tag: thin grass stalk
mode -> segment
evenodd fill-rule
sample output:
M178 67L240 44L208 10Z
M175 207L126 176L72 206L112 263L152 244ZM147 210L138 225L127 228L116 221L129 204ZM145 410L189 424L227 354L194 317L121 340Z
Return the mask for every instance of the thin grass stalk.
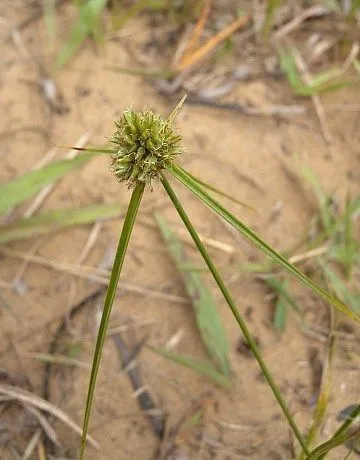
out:
M165 175L161 172L161 181L168 195L192 238L199 251L207 265L230 308L235 318L247 341L252 352L257 360L262 371L287 420L306 455L310 455L308 450L304 439L291 414L272 376L267 367L255 342L250 333L244 320L238 310L216 267L212 261L200 239L196 231L172 188Z
M144 190L144 183L137 183L133 191L126 214L115 257L108 287L105 299L103 311L98 333L94 354L88 391L85 410L79 459L82 460L83 458L93 399L96 381L107 329L119 279L121 272L127 249Z

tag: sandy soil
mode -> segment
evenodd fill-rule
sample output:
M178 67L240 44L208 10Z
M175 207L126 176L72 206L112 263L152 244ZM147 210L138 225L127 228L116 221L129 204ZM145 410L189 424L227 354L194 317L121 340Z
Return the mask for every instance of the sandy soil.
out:
M359 113L345 109L360 97L358 89L344 89L322 98L333 142L326 146L310 102L306 115L293 116L285 120L268 117L248 117L231 112L185 105L176 122L183 131L187 152L182 161L190 171L254 207L257 212L249 212L233 204L227 205L280 251L291 247L301 239L313 214L315 202L310 191L285 171L296 168L291 153L295 153L318 174L325 189L334 191L341 204L348 192L358 191L360 167L359 144ZM101 144L105 136L112 134L115 109L120 113L126 107L142 108L146 104L167 115L173 104L140 78L107 70L108 65L135 66L127 47L129 37L134 38L134 48L150 40L153 33L146 17L130 22L117 37L96 50L89 41L63 70L55 76L67 110L60 114L52 111L36 85L39 76L37 62L45 69L49 58L42 21L36 21L18 33L29 55L24 56L11 38L1 45L0 74L1 127L0 132L1 182L7 181L31 169L55 143L72 145L86 132L101 124L91 139L91 145ZM201 423L194 429L183 429L175 439L174 453L165 458L268 459L291 459L293 441L276 401L262 378L255 360L236 350L241 336L225 303L209 276L208 279L231 344L231 362L236 382L232 391L221 390L194 372L175 365L144 348L138 358L144 383L166 418L167 432L192 413L194 405L203 409ZM15 257L1 256L0 279L3 284L0 301L6 303L14 314L1 308L1 355L2 383L12 383L43 396L44 364L24 353L46 353L61 319L75 304L100 287L96 283L35 263L27 264ZM321 361L324 355L324 344L302 332L292 315L284 334L279 336L271 326L272 308L263 285L241 271L238 265L250 260L261 260L261 255L245 242L237 238L209 211L181 187L174 185L201 234L234 247L234 254L209 248L260 345L264 355L300 426L305 430L311 419L312 373L309 359L315 348ZM106 343L93 409L90 432L101 445L100 452L88 447L86 459L157 459L160 443L138 405L127 375L122 370L114 342L110 336ZM179 304L127 292L120 287L110 326L128 325L123 337L130 345L146 337L151 345L162 346L176 334L181 333L175 351L206 359L206 353L199 337L190 303ZM154 185L154 192L147 192L140 213L142 220L136 225L122 278L124 282L186 298L181 280L156 228L145 225L155 208L176 227L180 222L160 186ZM94 203L119 203L119 208L124 209L131 193L112 178L104 159L99 158L59 182L42 206L42 210L66 208ZM33 254L61 263L77 263L91 231L91 226L82 226L41 238L36 238L9 245L10 249ZM49 400L81 425L89 370L77 367L53 366ZM90 364L102 302L92 301L67 324L68 331L58 351L71 352L82 362ZM0 458L17 458L15 452L22 453L36 429L35 418L20 406L1 407ZM335 361L331 402L323 436L328 437L337 425L336 414L343 407L359 399L359 368L345 361L340 351ZM294 103L286 83L261 79L237 85L230 97L258 105ZM94 246L84 263L96 267L113 253L122 222L121 218L102 223ZM329 321L327 306L310 292L294 283L294 291L308 321L325 332ZM79 436L62 424L52 421L59 436L61 447L53 448L54 458L75 458L79 443ZM13 7L0 13L17 24L30 12L14 1ZM23 296L5 288L20 273L28 289ZM63 34L72 17L72 9L63 7L60 13ZM344 458L346 448L328 457L333 459ZM197 261L196 251L189 246L188 254ZM174 440L165 437L163 451ZM20 216L27 208L23 206L15 212ZM273 218L280 202L282 211ZM61 158L65 153L61 149L55 158Z

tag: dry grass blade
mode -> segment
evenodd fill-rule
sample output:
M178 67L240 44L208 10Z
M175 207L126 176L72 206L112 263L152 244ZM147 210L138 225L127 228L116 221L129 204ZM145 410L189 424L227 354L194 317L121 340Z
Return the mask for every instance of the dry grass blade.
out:
M61 421L70 428L76 433L81 436L82 431L81 427L74 422L66 413L57 407L38 396L31 393L26 390L13 386L4 384L0 384L0 394L5 395L9 397L22 403L27 404L33 406L50 414L56 418ZM87 436L87 440L94 448L99 449L100 447L98 443L91 436Z
M186 70L194 65L199 61L209 54L219 44L234 33L235 31L249 23L250 18L249 14L240 17L231 24L221 31L216 35L210 39L179 64L176 69L177 71L182 72Z
M185 283L186 288L194 308L198 328L204 344L210 356L220 371L227 377L231 370L229 359L229 344L214 301L210 291L204 283L200 275L191 261L187 259L182 245L166 222L163 217L156 215L156 219L163 237L166 243L170 253Z
M63 355L55 355L43 353L21 353L22 356L36 359L42 362L50 363L77 367L85 369L90 369L90 364L80 360Z
M83 265L72 264L55 261L41 256L32 255L22 252L0 247L0 252L8 256L25 260L45 266L66 273L107 286L109 281L109 273L107 270L90 267ZM157 299L173 303L186 304L189 302L186 298L175 295L163 293L154 289L146 288L140 286L122 282L121 287L124 291Z
M31 438L26 448L24 453L21 458L21 460L29 460L33 454L40 439L41 435L41 430L39 429L35 431L35 432Z
M186 48L184 52L183 56L180 61L180 65L186 60L196 47L198 43L201 33L209 16L211 10L211 6L212 0L205 0L204 5L196 25L194 28Z
M58 446L60 446L59 440L57 435L54 429L47 420L41 413L39 410L32 406L28 405L26 405L26 410L32 414L38 421L41 427L46 435L52 442Z

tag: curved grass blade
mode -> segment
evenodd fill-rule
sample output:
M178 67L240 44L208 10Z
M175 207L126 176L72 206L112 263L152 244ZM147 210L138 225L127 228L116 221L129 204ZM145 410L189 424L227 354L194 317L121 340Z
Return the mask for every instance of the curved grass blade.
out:
M214 211L235 228L245 237L276 262L305 285L321 296L325 300L332 304L339 310L346 314L353 319L360 321L359 316L355 314L340 300L334 297L304 274L292 264L288 262L285 258L271 247L254 232L225 208L210 195L195 181L184 171L175 164L171 164L166 168L174 177L197 196Z
M114 300L119 279L128 245L144 190L144 184L138 183L134 189L132 194L125 218L113 266L107 291L100 325L97 337L94 354L88 390L83 425L83 432L82 436L80 454L79 458L82 460L84 453L86 440L90 417L91 410L98 371L109 320Z
M181 169L183 173L187 175L193 180L203 187L221 196L230 200L239 205L247 208L251 210L255 209L249 205L248 205L225 193L211 185L203 181L190 173L190 172L186 171L178 165L176 166Z
M8 183L0 185L0 214L17 205L34 195L45 186L59 179L74 169L80 167L100 153L91 152L80 155L71 160L63 160L52 163L40 169L29 172L19 177Z
M159 215L155 215L156 220L171 255L175 263L183 278L187 292L194 308L197 325L200 335L209 355L220 372L225 376L229 376L231 369L229 358L229 344L227 339L225 330L221 322L215 303L214 299L210 291L204 283L202 277L198 272L193 270L195 268L192 263L186 256L183 246L167 223L164 218Z
M336 440L341 436L344 435L353 422L360 416L360 404L358 404L353 410L342 424L334 434L332 438L328 441L322 444L316 448L313 452L317 450L324 449L320 456L316 457L320 460L323 460L328 452L339 445L344 443L350 438L348 437L338 444ZM334 440L334 445L330 442Z
M105 219L115 217L119 215L120 211L119 205L93 205L78 209L69 209L44 213L34 217L21 219L15 221L8 225L0 227L0 243L4 243L60 230L71 226L85 224L93 222L99 219Z
M230 379L218 371L216 369L211 363L204 362L189 356L185 356L180 354L175 353L169 350L163 349L156 347L148 346L149 349L165 358L170 360L176 363L193 370L209 378L218 385L224 388L228 389L232 387L232 383Z
M270 387L295 435L307 456L309 453L305 441L290 412L273 378L264 361L256 343L252 337L242 316L239 312L234 301L224 283L216 267L212 261L192 224L171 186L164 174L162 172L161 179L164 187L198 249L214 278L233 314L248 343L250 348L256 359Z
M354 431L343 433L332 438L319 446L310 453L306 458L306 460L319 460L323 458L327 453L336 448L349 441L355 442L359 442L360 438L360 427Z

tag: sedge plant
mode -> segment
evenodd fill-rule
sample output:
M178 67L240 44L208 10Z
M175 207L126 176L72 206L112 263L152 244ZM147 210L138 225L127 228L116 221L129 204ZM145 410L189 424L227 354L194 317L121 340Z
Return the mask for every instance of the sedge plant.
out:
M181 145L182 134L173 127L173 122L185 99L185 96L166 120L148 108L138 112L131 109L125 110L120 120L115 123L115 132L110 139L112 148L100 151L109 154L113 174L120 183L125 183L132 191L119 240L111 274L96 342L86 402L83 425L83 432L79 458L83 459L91 411L100 362L110 316L118 283L129 243L144 192L152 189L155 181L160 182L183 222L233 314L238 325L245 337L267 381L306 457L311 454L305 439L293 418L284 399L267 366L258 347L249 330L246 323L212 259L206 249L171 184L174 179L183 185L211 209L225 220L265 254L339 310L355 319L360 320L342 301L334 297L310 279L264 241L246 225L217 201L210 192L219 193L216 189L196 177L177 164L178 159L184 151Z

